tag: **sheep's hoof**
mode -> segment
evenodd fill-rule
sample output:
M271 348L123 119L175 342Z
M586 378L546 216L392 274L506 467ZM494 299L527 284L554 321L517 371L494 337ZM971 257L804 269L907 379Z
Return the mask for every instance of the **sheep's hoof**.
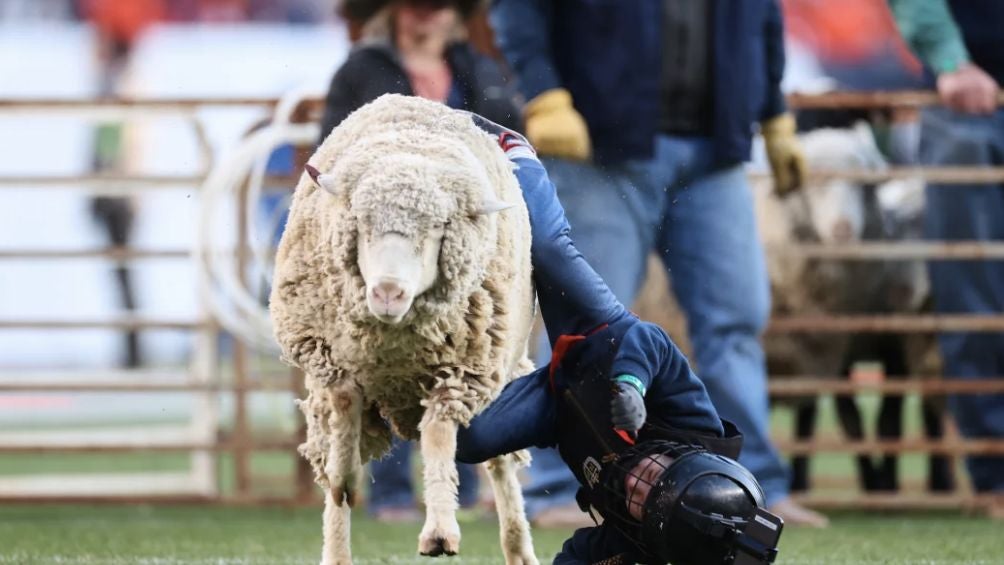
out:
M424 556L438 557L442 555L453 556L459 551L460 541L459 525L454 524L453 528L431 527L427 525L423 530L419 537L419 553Z

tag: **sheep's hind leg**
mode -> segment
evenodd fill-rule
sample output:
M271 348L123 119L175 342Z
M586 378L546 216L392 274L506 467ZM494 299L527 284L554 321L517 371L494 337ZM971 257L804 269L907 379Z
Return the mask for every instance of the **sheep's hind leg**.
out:
M492 484L500 526L500 537L506 565L538 565L534 552L529 524L525 516L522 490L517 478L517 469L529 463L529 455L524 451L497 457L485 463Z
M328 482L325 494L325 508L323 516L323 544L321 565L351 565L350 532L350 508L356 501L357 483L361 469L360 444L362 397L356 389L344 389L330 392L333 405L330 427L330 449L325 470Z
M458 505L458 475L455 461L457 425L454 421L436 417L430 408L425 414L419 427L420 435L420 444L424 467L423 473L426 510L426 520L419 537L418 553L426 556L453 555L459 551L461 535L456 516Z

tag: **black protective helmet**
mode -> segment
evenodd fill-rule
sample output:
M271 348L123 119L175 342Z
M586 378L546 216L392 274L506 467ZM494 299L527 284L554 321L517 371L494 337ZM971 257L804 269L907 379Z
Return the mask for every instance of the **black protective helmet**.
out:
M776 554L776 537L780 535L781 521L763 510L764 496L762 489L749 471L733 460L707 451L701 447L662 441L645 441L623 452L604 479L607 494L600 513L623 533L635 541L651 563L671 563L677 565L709 565L733 563L739 553L743 553L755 563L770 563ZM656 461L661 454L673 459L668 465L657 464L663 469L654 482L646 482L650 489L642 510L643 519L640 523L625 511L629 495L624 486L629 475L646 457ZM745 529L759 515L761 523L770 520L777 534L767 541L752 540L742 534Z
M749 471L731 459L704 451L696 451L677 459L665 470L646 501L641 532L642 541L651 553L673 564L706 564L729 563L734 555L733 539L736 531L741 531L759 507L765 504L762 490Z

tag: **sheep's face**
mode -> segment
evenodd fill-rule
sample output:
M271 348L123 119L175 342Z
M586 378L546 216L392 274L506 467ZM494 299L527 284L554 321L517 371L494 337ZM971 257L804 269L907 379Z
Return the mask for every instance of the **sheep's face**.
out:
M360 233L358 240L358 265L366 287L366 301L369 312L380 321L392 324L398 324L410 310L415 298L431 288L438 278L438 259L445 232L444 223L435 221L431 226L416 237L395 231Z
M843 180L833 180L827 182L815 183L806 187L806 197L809 204L809 221L816 237L823 243L843 243L860 240L865 222L864 188L859 184Z
M320 174L311 166L308 171L318 185L344 202L356 227L356 262L365 285L365 298L368 311L379 321L390 324L399 324L410 311L416 299L435 285L439 277L440 254L450 221L466 221L466 217L493 213L511 207L490 197L466 205L458 201L457 192L445 189L446 184L461 182L479 182L444 168L437 167L418 157L395 157L391 174L379 168L359 179L349 195L343 188L346 184L329 175Z
M803 223L810 227L814 237L825 243L844 243L861 239L866 219L865 189L861 183L839 179L832 179L808 184L804 189L804 195L808 204L807 218L802 218ZM857 170L882 170L886 165L874 142L873 137L867 124L858 124L854 128L817 130L802 136L802 142L810 168L832 171Z

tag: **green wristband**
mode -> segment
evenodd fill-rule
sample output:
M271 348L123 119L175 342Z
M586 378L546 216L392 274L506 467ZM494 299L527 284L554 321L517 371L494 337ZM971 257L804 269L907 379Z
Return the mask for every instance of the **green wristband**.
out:
M634 376L629 374L622 374L615 377L614 382L620 382L629 384L635 387L640 393L644 397L646 393L646 389L644 385L641 380Z

